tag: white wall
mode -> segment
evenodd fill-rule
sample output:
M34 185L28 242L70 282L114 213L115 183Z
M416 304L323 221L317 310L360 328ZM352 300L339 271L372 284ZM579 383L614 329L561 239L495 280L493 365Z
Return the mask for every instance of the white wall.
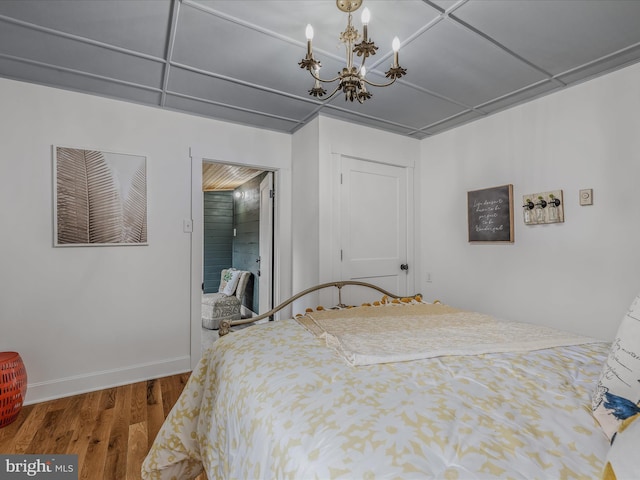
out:
M428 298L439 298L450 304L482 311L506 318L554 326L605 339L612 338L624 313L640 287L640 219L638 193L640 172L640 65L635 65L422 141L419 173L421 192L419 210L421 257L420 288ZM514 184L515 243L511 245L480 245L467 243L466 191L508 184ZM557 189L564 190L565 223L545 226L524 226L522 219L522 195ZM578 206L578 191L584 188L594 188L594 206ZM427 273L431 273L432 283L426 283Z
M292 276L293 293L297 293L302 290L319 283L319 253L320 225L318 221L319 203L319 160L318 156L319 140L319 120L317 117L292 135L292 195L294 199L292 206L292 222L296 227L292 234ZM296 303L293 313L298 313L305 310L299 310ZM311 258L313 262L306 262Z
M183 219L191 217L191 169L190 148L195 146L206 158L285 169L290 167L291 136L92 96L0 79L0 205L0 350L17 350L25 361L29 379L27 403L88 390L190 370L190 303L191 235L183 232ZM52 148L53 144L148 156L148 246L52 248ZM290 227L290 217L283 221Z

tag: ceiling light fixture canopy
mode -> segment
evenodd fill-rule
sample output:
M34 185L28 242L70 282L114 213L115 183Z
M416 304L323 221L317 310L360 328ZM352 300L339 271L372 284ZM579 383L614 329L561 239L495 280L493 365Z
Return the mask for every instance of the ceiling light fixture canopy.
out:
M310 24L306 26L307 54L299 63L300 67L308 70L315 81L313 88L309 90L309 94L317 98L323 97L327 92L321 84L327 83L340 82L326 99L332 98L337 92L342 91L345 95L345 100L363 102L373 96L367 89L367 85L377 87L387 87L406 74L406 70L398 64L399 39L395 37L392 44L393 52L393 58L392 67L384 74L391 80L386 83L378 83L372 82L365 78L366 73L365 62L368 57L376 54L378 48L368 35L368 26L370 19L370 12L366 7L363 11L361 16L362 28L362 36L352 24L352 12L358 9L362 4L362 0L336 0L338 9L348 14L347 28L341 33L339 38L346 48L346 65L335 78L329 79L320 78L321 63L314 58L312 49L313 29ZM358 57L362 57L362 61L359 67L354 65L354 52Z

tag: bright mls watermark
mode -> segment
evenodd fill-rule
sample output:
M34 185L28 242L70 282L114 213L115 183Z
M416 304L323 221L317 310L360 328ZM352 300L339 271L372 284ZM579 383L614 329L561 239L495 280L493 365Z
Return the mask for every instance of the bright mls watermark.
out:
M0 454L0 479L5 480L39 479L54 480L78 480L78 455L6 455Z

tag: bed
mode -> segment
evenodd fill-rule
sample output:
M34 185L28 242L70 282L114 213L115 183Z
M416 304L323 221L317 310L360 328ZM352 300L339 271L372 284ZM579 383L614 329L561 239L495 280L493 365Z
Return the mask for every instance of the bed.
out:
M521 479L600 478L610 449L610 440L593 414L592 394L602 380L602 371L610 351L610 343L538 326L503 321L437 303L426 303L419 297L400 299L387 293L379 301L353 308L315 309L295 318L245 328L221 337L206 351L143 462L143 479L190 479L205 471L209 479L316 479L335 478L462 479L507 478Z

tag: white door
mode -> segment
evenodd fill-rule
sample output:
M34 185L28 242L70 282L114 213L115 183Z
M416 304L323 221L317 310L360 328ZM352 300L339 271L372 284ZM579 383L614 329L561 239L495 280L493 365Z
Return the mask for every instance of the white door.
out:
M401 295L407 294L407 252L407 206L408 176L406 168L365 161L347 157L342 157L341 171L342 175L340 210L341 222L341 278L362 281L374 284L388 291ZM351 304L358 304L371 298L371 291L367 294L356 289L356 293L346 297Z
M273 233L273 173L269 172L262 181L260 185L260 210L259 233L259 275L258 279L259 297L259 307L258 314L262 314L268 312L272 307L272 297Z

